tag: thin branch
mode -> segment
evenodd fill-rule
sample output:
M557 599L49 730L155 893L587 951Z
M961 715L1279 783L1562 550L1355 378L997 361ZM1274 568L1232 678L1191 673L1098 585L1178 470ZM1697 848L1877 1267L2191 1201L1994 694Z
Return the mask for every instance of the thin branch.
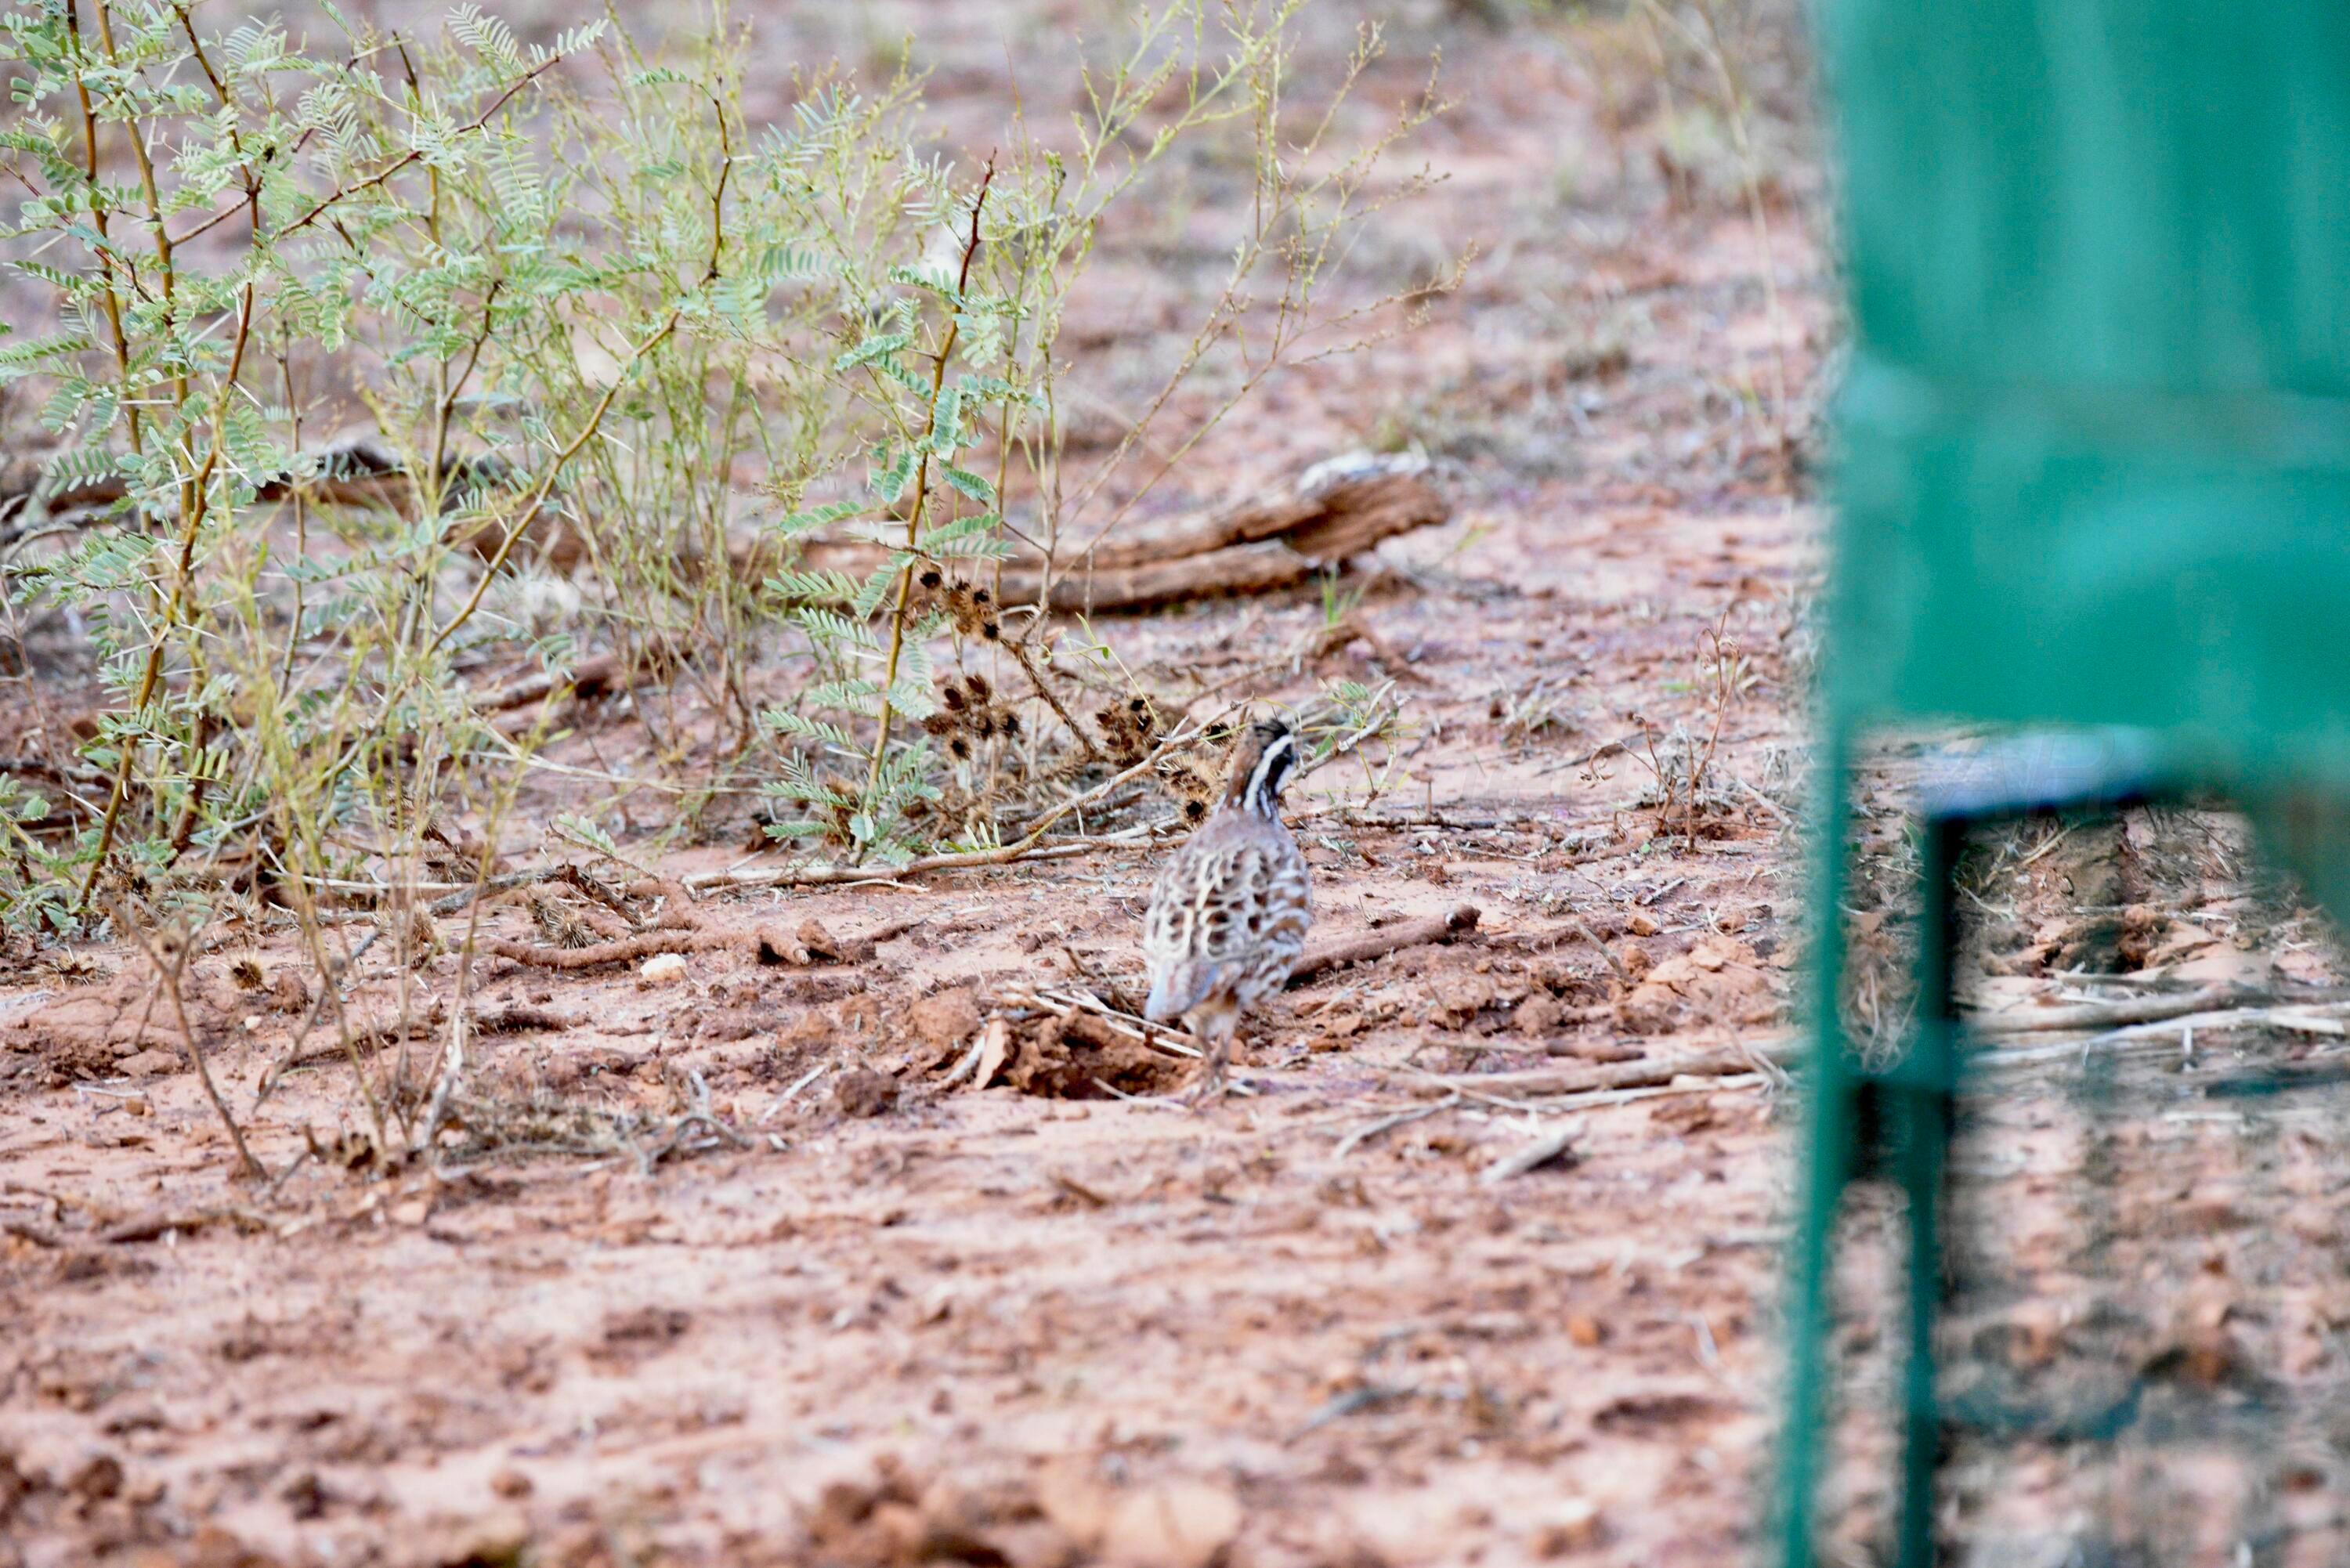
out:
M899 669L915 576L915 566L910 560L900 571L894 607L877 735L869 766L866 794L869 797L877 794L885 763L893 714L892 695ZM906 522L905 546L910 553L916 549L928 500L928 476L937 424L938 406L948 367L960 337L961 316L955 312L936 358L921 446L914 480L914 499ZM992 154L973 201L970 228L956 286L959 298L967 288L971 267L981 243L980 220L996 170Z
M346 199L380 185L423 158L423 150L413 148L375 174L355 183L339 186L301 215L270 235L267 244L274 246L311 223ZM482 114L453 134L461 136L482 130L524 88L565 60L565 55L552 55L512 83Z
M181 982L192 940L183 938L175 955L168 963L143 929L132 923L127 911L118 905L112 912L117 927L131 933L158 971L158 981L164 989L178 1023L182 1053L224 1126L244 1174L258 1179L267 1174L248 1147L243 1131L219 1091L206 1062L199 1049L184 1007Z

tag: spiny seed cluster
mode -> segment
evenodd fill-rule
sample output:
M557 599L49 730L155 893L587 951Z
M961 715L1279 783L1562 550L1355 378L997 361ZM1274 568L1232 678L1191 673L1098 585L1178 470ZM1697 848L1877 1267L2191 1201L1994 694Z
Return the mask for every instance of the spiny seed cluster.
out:
M598 939L592 929L559 898L542 889L532 889L527 898L529 912L536 926L551 945L565 949L577 949L593 945Z
M1184 820L1194 825L1206 817L1221 794L1223 775L1238 731L1227 729L1211 733L1205 753L1182 753L1162 760L1157 772L1163 789L1180 804Z
M925 732L944 741L951 754L960 761L972 758L976 742L997 739L1016 740L1022 732L1021 719L1010 704L998 700L989 680L976 672L957 679L953 674L942 678L939 691L940 708L922 722Z
M935 566L923 569L917 577L917 605L923 609L939 608L951 619L958 637L1000 642L1002 636L1000 618L990 589L973 587L959 579L951 580Z
M1095 714L1104 753L1121 766L1131 766L1148 756L1164 732L1164 724L1154 704L1146 696L1135 695L1122 704L1115 703L1099 708Z

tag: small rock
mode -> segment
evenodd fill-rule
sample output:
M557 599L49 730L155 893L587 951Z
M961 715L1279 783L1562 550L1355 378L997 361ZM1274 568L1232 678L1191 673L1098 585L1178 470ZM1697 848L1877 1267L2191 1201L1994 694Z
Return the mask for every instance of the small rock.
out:
M1531 1038L1542 1038L1556 1032L1564 1023L1565 1009L1557 998L1544 992L1537 992L1519 1002L1513 1012L1513 1024L1516 1033Z
M157 1048L140 1052L116 1064L119 1072L132 1077L151 1077L175 1071L180 1064L178 1055Z
M518 1511L504 1508L477 1520L443 1521L438 1531L428 1532L426 1561L454 1568L504 1568L522 1563L532 1543L529 1525Z
M72 1471L66 1480L66 1490L87 1501L97 1501L114 1497L121 1491L126 1473L120 1460L110 1454L99 1453L91 1457Z
M294 1520L305 1521L318 1519L328 1511L330 1496L315 1470L306 1469L299 1472L280 1489L279 1497L286 1503Z
M1598 1320L1587 1315L1578 1314L1569 1318L1566 1324L1567 1334L1572 1343L1581 1348L1592 1348L1601 1344L1605 1337L1605 1329Z
M1649 914L1635 909L1626 920L1625 927L1627 933L1636 937L1648 937L1657 935L1660 929L1659 924Z
M961 1044L981 1027L982 1014L975 994L969 988L957 988L916 1001L910 1012L911 1025L918 1037L932 1046L950 1048Z
M1651 1127L1685 1137L1711 1129L1719 1123L1717 1107L1705 1097L1690 1097L1660 1101L1652 1106L1648 1117Z
M687 965L682 954L663 953L652 956L644 961L639 970L640 980L649 984L664 985L682 982L687 977Z
M234 1533L213 1522L200 1525L187 1542L185 1554L172 1559L191 1568L276 1568L278 1559L264 1554L249 1546Z
M530 1496L535 1490L533 1481L526 1474L512 1467L505 1467L494 1473L490 1480L490 1488L494 1494L508 1501Z
M895 1106L898 1095L898 1085L894 1079L886 1075L867 1067L854 1067L835 1075L832 1095L835 1106L843 1115L854 1117L870 1117L884 1114Z
M272 979L268 986L270 1007L282 1013L296 1013L307 1011L313 1001L311 992L300 975L290 970L279 970Z
M1600 1542L1603 1533L1603 1523L1597 1505L1584 1498L1567 1498L1553 1504L1537 1522L1534 1535L1534 1549L1542 1558L1555 1558L1593 1548Z
M1206 1568L1218 1561L1238 1533L1243 1519L1240 1504L1229 1490L1202 1481L1178 1479L1129 1491L1118 1499L1107 1521L1101 1552L1104 1562L1139 1568Z
M813 958L827 962L839 962L844 961L845 950L841 943L815 918L811 917L801 923L795 933L798 942Z
M1656 964L1617 1005L1618 1023L1637 1033L1665 1033L1686 1019L1748 1026L1774 1023L1781 1010L1774 987L1753 951L1735 938L1711 937L1701 940L1690 951Z

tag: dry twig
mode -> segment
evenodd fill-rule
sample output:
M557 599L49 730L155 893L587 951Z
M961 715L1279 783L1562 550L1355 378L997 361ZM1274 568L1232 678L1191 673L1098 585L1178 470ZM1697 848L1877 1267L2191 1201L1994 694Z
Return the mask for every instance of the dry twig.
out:
M1544 1068L1478 1075L1431 1075L1415 1087L1439 1092L1507 1091L1522 1096L1584 1093L1668 1085L1679 1077L1725 1077L1754 1075L1758 1059L1782 1066L1800 1059L1804 1047L1799 1038L1788 1037L1764 1043L1714 1050L1685 1057L1611 1064L1578 1069Z
M1442 1100L1425 1106L1397 1112L1379 1117L1355 1129L1342 1137L1333 1150L1333 1159L1344 1159L1357 1147L1393 1128L1432 1116L1462 1104L1462 1097L1457 1091Z
M128 910L117 904L111 912L118 929L130 932L158 971L158 983L164 989L178 1023L182 1051L224 1127L237 1156L242 1173L259 1179L267 1174L247 1146L243 1130L225 1102L199 1048L185 1009L182 982L185 965L192 948L192 934L180 940L168 961L144 929L130 919Z
M1580 1118L1561 1123L1490 1165L1480 1176L1480 1185L1493 1186L1532 1171L1570 1154L1573 1143L1584 1129Z
M1446 914L1405 920L1355 938L1341 940L1304 954L1286 982L1294 987L1329 971L1374 960L1409 948L1450 941L1476 930L1482 912L1473 905L1461 905Z

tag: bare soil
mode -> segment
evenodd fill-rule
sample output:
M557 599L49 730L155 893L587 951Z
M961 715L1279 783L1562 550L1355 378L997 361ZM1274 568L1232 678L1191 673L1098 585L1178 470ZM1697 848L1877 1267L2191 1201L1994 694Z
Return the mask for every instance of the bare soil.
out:
M1819 186L1785 18L1742 33L1757 161L1742 164L1721 114L1658 87L1632 21L1487 21L1477 7L1420 7L1395 26L1368 104L1401 102L1440 44L1456 108L1422 144L1443 185L1373 228L1364 289L1398 287L1472 242L1482 259L1419 334L1285 378L1187 462L1165 504L1210 504L1357 444L1428 450L1454 520L1388 545L1335 586L1367 637L1323 639L1335 610L1310 589L1101 623L1125 660L1206 686L1270 663L1253 695L1294 699L1331 676L1398 680L1417 732L1384 795L1335 768L1292 792L1326 940L1474 904L1475 933L1315 977L1268 1009L1243 1040L1241 1095L1198 1113L1157 1102L1188 1070L1161 1051L1030 1018L991 1087L941 1083L1022 988L1130 985L1154 857L1127 851L869 887L709 898L694 913L712 931L821 929L832 946L762 962L752 940L687 952L681 980L480 961L473 1002L507 1025L478 1037L459 1142L406 1167L349 1162L368 1119L353 1065L307 1023L317 980L282 932L215 930L186 963L184 1030L151 957L131 947L45 953L0 981L0 1563L439 1564L1728 1563L1752 1548L1772 1430L1773 1255L1787 1216L1786 1105L1759 1053L1786 1035L1817 514L1806 475L1834 316ZM1106 406L1170 358L1215 260L1179 232L1111 234L1075 345L1099 358ZM919 16L946 134L975 145L1087 12L1006 4ZM519 812L529 826L593 794L617 830L661 826L678 796L609 780L662 776L638 691L588 704ZM363 961L352 1015L380 1023L369 1085L456 999L457 961L383 940ZM441 919L434 940L539 940L524 892ZM192 1038L271 1179L245 1179L185 1052ZM747 802L701 846L654 867L667 877L739 863ZM776 63L866 43L754 16ZM1491 1167L1573 1120L1565 1157L1494 1181ZM1732 690L1707 679L1708 633L1735 643ZM1314 43L1334 59L1352 18L1330 16ZM1710 752L1693 792L1672 746ZM1753 1049L1758 1071L1721 1076L1722 1054Z

